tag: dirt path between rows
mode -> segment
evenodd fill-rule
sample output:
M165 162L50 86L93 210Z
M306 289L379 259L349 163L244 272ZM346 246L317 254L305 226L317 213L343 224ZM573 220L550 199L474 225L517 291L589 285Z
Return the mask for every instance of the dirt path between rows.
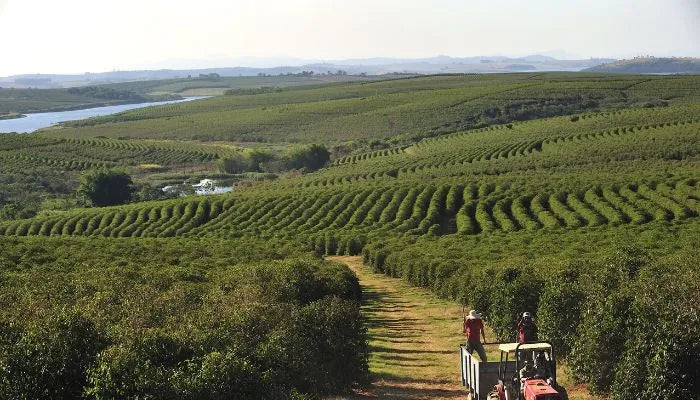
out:
M460 386L458 344L464 340L461 331L461 308L456 304L440 299L427 290L411 286L400 280L371 272L370 268L363 265L361 257L335 256L326 259L347 264L357 275L363 290L363 302L362 309L367 321L371 353L369 362L373 383L367 390L344 399L366 399L370 398L393 399L454 399L466 397L466 391Z
M363 265L361 256L333 256L326 259L348 265L358 277L363 291L362 311L366 318L368 328L370 351L369 367L373 382L368 389L355 395L335 398L352 400L361 399L466 399L467 391L460 386L458 345L464 341L462 331L462 311L460 306L453 302L441 299L428 290L412 286L401 280L372 272L371 268ZM584 385L573 383L561 365L558 369L559 382L568 388L568 400L601 400L602 398L589 394ZM487 347L489 358L498 359L497 349ZM489 342L496 341L493 333L487 325L486 334Z

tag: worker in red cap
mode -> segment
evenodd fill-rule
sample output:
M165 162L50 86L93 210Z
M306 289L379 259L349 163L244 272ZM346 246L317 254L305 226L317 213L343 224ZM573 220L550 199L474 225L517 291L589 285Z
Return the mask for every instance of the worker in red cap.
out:
M471 355L475 350L482 362L487 362L487 357L483 345L480 339L482 337L486 341L483 323L481 316L476 310L471 310L464 318L464 333L466 333L466 348Z
M537 329L533 318L531 312L523 312L517 326L518 336L518 343L537 342Z

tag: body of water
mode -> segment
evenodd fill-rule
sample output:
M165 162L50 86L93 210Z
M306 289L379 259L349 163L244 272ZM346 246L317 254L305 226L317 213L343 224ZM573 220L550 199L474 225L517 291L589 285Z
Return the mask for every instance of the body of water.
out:
M207 195L228 193L234 190L233 184L222 186L218 186L217 181L210 179L202 179L199 183L190 185L194 190L194 194L199 195ZM184 190L183 186L188 186L184 182L183 185L169 185L162 188L161 190L165 192L177 193L180 196L184 196L188 194L189 190Z
M207 96L199 96L195 97L189 97L178 100L128 104L99 107L77 110L40 113L28 113L25 117L21 118L5 120L0 120L0 133L5 132L28 133L60 123L65 121L80 120L92 117L108 115L139 108L189 101L203 98Z

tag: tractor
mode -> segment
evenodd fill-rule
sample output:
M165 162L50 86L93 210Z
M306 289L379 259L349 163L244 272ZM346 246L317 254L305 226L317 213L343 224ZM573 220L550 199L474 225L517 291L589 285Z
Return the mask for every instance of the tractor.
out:
M460 345L460 359L462 383L469 391L469 398L473 400L557 400L562 398L556 388L556 364L553 346L547 342L536 342L534 343L486 343L499 345L500 357L499 361L481 362L476 359L469 353L464 345Z

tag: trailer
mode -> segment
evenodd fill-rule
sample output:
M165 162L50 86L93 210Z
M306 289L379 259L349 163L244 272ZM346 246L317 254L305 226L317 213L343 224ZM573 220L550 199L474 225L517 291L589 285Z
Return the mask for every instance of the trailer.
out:
M470 354L465 345L460 345L460 356L461 378L462 384L468 391L468 398L474 400L485 400L490 399L489 395L498 383L499 369L500 361L491 361L483 362ZM507 362L511 364L511 368L515 368L515 360Z
M562 398L556 389L556 362L552 345L546 341L535 343L487 343L499 345L500 360L483 362L472 356L464 345L460 345L460 364L462 385L468 390L468 399L475 400L557 400Z

